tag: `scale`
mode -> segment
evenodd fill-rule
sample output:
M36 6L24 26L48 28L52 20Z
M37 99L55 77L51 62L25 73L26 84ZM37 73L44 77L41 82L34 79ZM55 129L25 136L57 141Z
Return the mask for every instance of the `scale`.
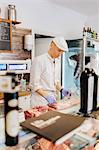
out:
M32 60L29 59L25 60L0 60L0 75L5 75L7 71L8 72L15 72L16 74L29 73L30 73L31 61Z

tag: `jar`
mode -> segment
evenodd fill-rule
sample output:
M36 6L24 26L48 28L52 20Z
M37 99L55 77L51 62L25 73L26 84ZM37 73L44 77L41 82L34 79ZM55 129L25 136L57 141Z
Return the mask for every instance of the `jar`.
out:
M8 18L9 20L16 21L16 12L15 5L8 5Z

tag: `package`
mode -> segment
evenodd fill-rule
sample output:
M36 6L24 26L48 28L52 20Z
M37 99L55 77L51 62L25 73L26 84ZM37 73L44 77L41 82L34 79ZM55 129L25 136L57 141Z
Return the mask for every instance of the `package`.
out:
M81 150L86 147L90 147L90 145L94 145L96 141L95 138L89 137L91 136L86 136L86 135L79 133L75 133L77 134L73 134L67 141L71 144L69 146L70 150Z

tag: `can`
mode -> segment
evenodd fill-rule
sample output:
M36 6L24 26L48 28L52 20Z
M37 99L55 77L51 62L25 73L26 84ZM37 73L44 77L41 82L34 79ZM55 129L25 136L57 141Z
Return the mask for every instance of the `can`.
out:
M16 16L16 12L15 5L8 5L8 19L14 21L18 20L17 19Z

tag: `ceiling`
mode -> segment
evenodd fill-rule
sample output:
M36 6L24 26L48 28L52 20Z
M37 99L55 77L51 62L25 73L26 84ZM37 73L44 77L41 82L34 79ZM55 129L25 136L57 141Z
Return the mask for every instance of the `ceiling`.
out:
M66 8L72 9L72 10L77 12L83 15L90 16L95 15L99 15L99 0L47 0L50 2Z

